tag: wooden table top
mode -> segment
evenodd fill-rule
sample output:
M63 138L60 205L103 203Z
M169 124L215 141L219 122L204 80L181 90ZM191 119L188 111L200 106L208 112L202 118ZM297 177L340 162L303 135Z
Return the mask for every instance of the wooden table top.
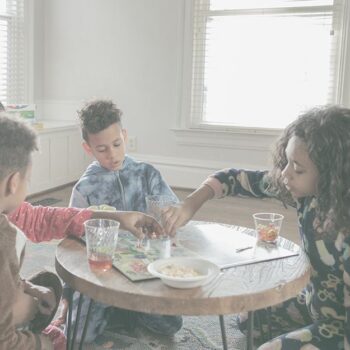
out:
M307 284L310 274L310 268L307 256L301 249L297 256L233 267L223 270L220 275L206 285L201 287L190 289L177 289L166 286L159 279L136 282L132 282L114 268L106 272L97 273L90 270L87 259L85 244L73 238L66 238L58 245L56 253L56 270L60 277L73 288L97 301L117 307L143 312L173 315L216 315L233 314L245 311L251 311L276 304L295 296ZM280 244L294 250L299 249L297 245L280 237ZM254 231L246 228L231 226L237 230L251 235ZM200 222L193 222L185 227L185 231L196 225ZM211 237L215 241L215 231ZM215 223L204 223L209 226Z

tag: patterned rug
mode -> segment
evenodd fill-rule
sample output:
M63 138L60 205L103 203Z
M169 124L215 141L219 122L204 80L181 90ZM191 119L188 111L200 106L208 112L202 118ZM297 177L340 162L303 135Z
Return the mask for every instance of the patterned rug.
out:
M51 206L60 202L61 202L61 200L56 198L50 197L49 197L36 201L31 202L32 205Z
M162 337L138 328L132 331L127 331L123 329L119 329L111 331L107 331L92 344L85 345L82 349L89 350L104 350L106 349L131 350L216 350L223 349L220 327L219 317L213 316L190 317L185 316L183 328L173 337ZM28 242L26 248L26 254L21 273L24 278L44 269L55 272L54 265L54 258L57 241L37 244ZM241 350L245 349L245 337L237 328L235 316L225 316L225 322L228 345L228 349L233 350Z

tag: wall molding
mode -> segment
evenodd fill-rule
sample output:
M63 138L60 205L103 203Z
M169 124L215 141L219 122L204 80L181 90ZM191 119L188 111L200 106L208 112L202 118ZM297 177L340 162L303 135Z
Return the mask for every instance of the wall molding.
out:
M226 131L200 130L184 129L171 129L175 134L177 145L184 145L189 151L183 154L183 148L179 147L173 154L168 156L142 153L130 153L135 159L153 164L162 174L166 180L171 186L192 189L197 188L210 174L221 169L233 166L237 168L254 169L266 169L266 162L269 157L270 151L277 135L269 133L252 133L252 131L245 133ZM66 121L69 125L77 123L77 111L83 104L83 100L38 100L37 103L38 120L42 120L47 127L52 123L59 121L63 123ZM205 153L209 149L215 149L215 153L221 156L216 159L208 160ZM202 155L198 158L191 157L191 148L197 148L197 153ZM180 153L180 157L176 156Z
M235 132L229 131L194 129L172 129L176 136L177 144L181 145L202 147L219 148L224 149L249 150L263 152L271 151L273 145L281 131L272 131L274 132L262 131L259 132L251 130L238 130Z
M237 168L251 168L251 165L247 164L233 164L229 162L213 161L200 160L176 157L168 157L155 155L134 153L128 153L129 155L137 160L149 163L156 167L170 186L174 187L190 189L195 189L211 174L218 170L234 166Z

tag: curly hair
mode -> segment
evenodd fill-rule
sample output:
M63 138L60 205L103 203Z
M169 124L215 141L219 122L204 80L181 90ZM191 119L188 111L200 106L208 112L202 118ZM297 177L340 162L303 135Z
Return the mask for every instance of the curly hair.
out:
M282 201L290 201L291 197L282 182L281 172L288 163L285 152L288 142L292 136L297 136L305 143L310 157L319 172L319 180L317 186L317 202L315 224L318 232L335 232L343 231L349 234L350 225L350 109L332 105L313 108L305 112L287 127L277 142L273 156L273 168L269 175L272 182L272 187Z
M13 172L19 171L23 176L31 160L31 154L33 151L38 149L37 144L37 139L35 131L32 129L22 121L14 117L8 117L4 112L0 112L0 181Z
M112 124L117 123L121 126L121 121L122 111L110 100L96 100L87 103L78 113L80 121L83 139L88 143L88 138L89 134L95 134L107 128Z

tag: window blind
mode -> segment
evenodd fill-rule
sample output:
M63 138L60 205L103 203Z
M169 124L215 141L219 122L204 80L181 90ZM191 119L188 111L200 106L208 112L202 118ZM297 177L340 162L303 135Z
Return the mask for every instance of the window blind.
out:
M345 0L194 0L193 17L193 49L191 111L191 124L192 128L223 127L284 128L302 111L316 105L340 102L340 94L342 85L341 62L345 48L343 44L344 24L348 15Z
M24 0L0 0L0 101L5 105L12 103L23 103L25 96L25 67L24 56L25 52L24 45Z

